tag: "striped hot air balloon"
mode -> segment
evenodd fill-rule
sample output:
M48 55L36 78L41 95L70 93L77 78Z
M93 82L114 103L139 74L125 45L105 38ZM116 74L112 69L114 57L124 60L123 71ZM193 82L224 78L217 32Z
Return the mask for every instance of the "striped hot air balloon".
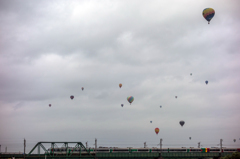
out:
M208 21L208 24L210 24L211 19L214 17L215 13L214 9L210 8L205 8L202 13L204 18Z
M129 96L128 98L127 96L127 99L130 104L134 101L134 97L133 96Z

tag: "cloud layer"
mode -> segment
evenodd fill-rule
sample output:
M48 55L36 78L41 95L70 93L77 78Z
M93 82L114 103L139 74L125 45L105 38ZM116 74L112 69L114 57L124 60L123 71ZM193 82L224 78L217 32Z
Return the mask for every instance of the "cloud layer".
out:
M188 0L180 1L107 1L51 1L25 1L1 0L0 5L0 78L0 144L4 147L9 146L8 151L22 151L22 142L25 137L28 143L27 150L31 149L38 141L80 141L84 143L88 141L92 145L96 137L100 146L137 147L143 147L143 142L147 141L148 147L156 147L161 137L166 147L197 146L198 141L205 147L217 146L222 138L226 147L239 147L240 129L239 122L240 76L240 45L239 2L233 0L228 2L222 0L194 2ZM208 7L214 8L216 13L209 26L202 15L202 10ZM134 96L134 102L130 105L126 99L129 96ZM160 127L160 132L157 137L154 132L155 127ZM179 124L179 120L184 120L186 124L182 128ZM69 99L70 95L75 95L74 100ZM123 84L122 88L118 87L119 82ZM207 79L209 84L204 84ZM52 104L51 109L47 104ZM82 92L81 87L86 88ZM233 142L234 137L237 141Z

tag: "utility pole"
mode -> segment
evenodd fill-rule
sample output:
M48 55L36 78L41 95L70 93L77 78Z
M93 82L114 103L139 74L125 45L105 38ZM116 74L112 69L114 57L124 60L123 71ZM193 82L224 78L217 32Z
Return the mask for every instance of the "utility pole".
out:
M220 150L222 154L222 143L223 139L220 139Z
M1 144L0 146L0 154L1 152Z
M88 147L88 140L86 143L86 150Z
M198 142L198 148L200 148L200 142Z
M5 147L5 153L7 153L7 147Z
M97 139L95 137L95 151L97 151Z
M147 148L146 142L144 142L144 148Z
M24 137L24 159L25 159L25 153L26 145L26 141Z
M161 137L160 142L160 150L162 153L162 141L163 141Z

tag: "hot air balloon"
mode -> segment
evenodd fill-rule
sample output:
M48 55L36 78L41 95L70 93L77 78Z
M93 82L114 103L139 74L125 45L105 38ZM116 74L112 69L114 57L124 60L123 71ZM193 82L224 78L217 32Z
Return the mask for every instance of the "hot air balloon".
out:
M152 123L152 121L149 122Z
M191 137L188 138L191 140Z
M155 133L158 134L160 130L158 129L160 128L155 128Z
M73 101L74 96L72 95L70 97Z
M130 104L134 101L134 97L133 96L129 96L128 98L127 96L127 99Z
M51 107L51 104L49 104L49 107Z
M204 18L208 21L208 24L210 24L211 19L214 17L215 13L214 9L210 8L205 8L207 9L204 9L202 13Z
M185 123L182 119L179 123L182 127Z
M177 98L177 96L174 97Z
M208 84L208 81L206 79L205 83Z
M123 105L125 104L121 104L121 107L125 106Z
M162 106L159 107L162 108Z
M236 139L232 140L235 142L236 142Z
M192 73L189 74L192 76Z
M84 88L84 87L81 88L83 92Z
M121 82L119 85L120 89L122 86Z

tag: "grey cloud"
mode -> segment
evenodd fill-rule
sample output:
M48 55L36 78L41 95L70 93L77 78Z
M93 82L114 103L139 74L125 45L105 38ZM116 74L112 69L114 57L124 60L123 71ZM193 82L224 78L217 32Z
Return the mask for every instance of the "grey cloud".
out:
M219 138L223 138L227 145L231 145L232 139L228 136L238 136L240 129L235 121L240 120L238 104L239 94L239 41L239 23L238 19L239 11L238 2L232 1L228 3L221 0L217 2L202 1L197 3L186 0L182 1L165 2L155 1L150 2L140 1L70 1L8 1L2 0L0 7L1 28L0 67L0 124L3 129L0 134L0 142L11 146L12 150L19 151L19 147L10 144L13 140L19 143L26 137L29 142L29 148L41 140L67 140L93 143L97 137L100 145L132 146L141 147L145 141L154 146L159 142L159 136L154 135L154 128L158 126L165 145L175 146L196 145L200 140L204 146L219 143ZM217 11L210 25L202 16L202 10L207 7L212 7ZM135 100L130 106L127 100L127 96L134 96ZM179 125L179 120L185 120L186 124L183 128ZM188 136L192 136L194 143L188 140ZM69 99L70 95L75 95L74 100ZM119 82L123 84L122 88L118 87ZM208 85L204 84L205 80L209 81ZM82 92L81 87L86 88ZM52 107L47 106L52 103Z

